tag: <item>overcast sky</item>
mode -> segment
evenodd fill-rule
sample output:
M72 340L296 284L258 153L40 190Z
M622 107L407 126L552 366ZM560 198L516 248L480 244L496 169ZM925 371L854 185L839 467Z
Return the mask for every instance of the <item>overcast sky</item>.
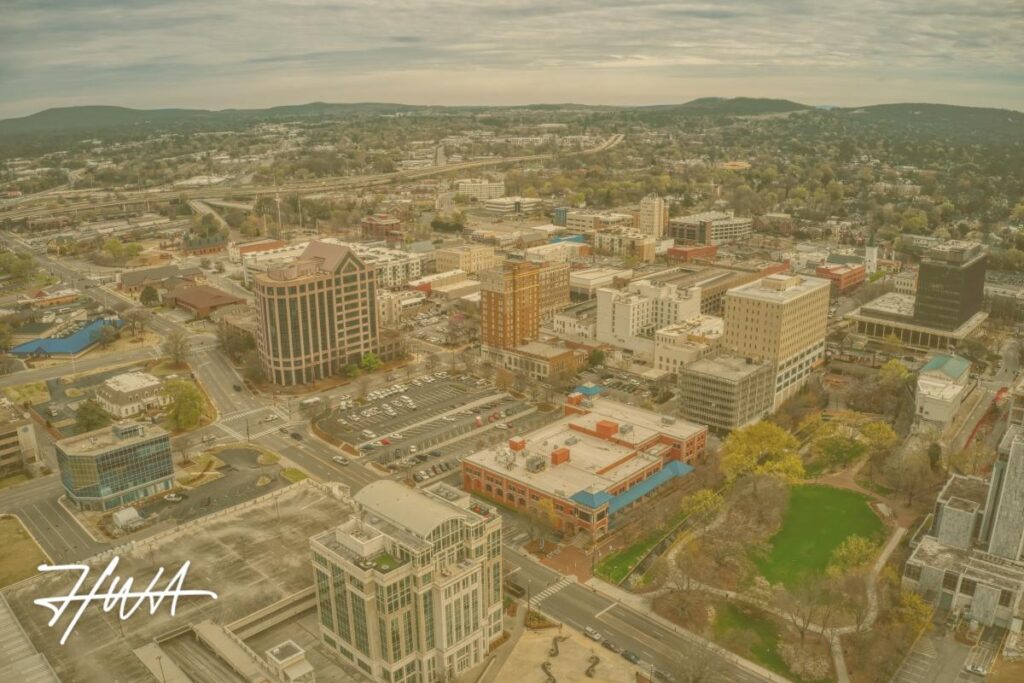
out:
M758 96L788 98L810 104L848 105L918 101L1024 109L1024 0L715 0L711 2L620 0L428 0L396 2L380 0L2 0L0 9L0 117L21 116L56 105L107 104L134 107L259 107L315 101L342 102L370 101L421 104L516 104L554 102L606 104L676 103L703 96Z

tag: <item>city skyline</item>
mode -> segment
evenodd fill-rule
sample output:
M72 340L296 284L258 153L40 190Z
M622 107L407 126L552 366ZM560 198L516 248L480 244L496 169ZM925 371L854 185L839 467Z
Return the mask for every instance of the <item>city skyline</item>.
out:
M682 102L702 96L778 96L813 105L858 106L889 102L928 102L1024 109L1024 78L1011 65L1022 61L1018 36L1024 22L1024 9L1012 1L991 2L981 9L957 2L823 3L785 2L769 8L739 0L713 4L518 2L492 7L455 2L394 4L281 2L210 7L191 1L121 5L116 0L13 4L1 29L0 118L23 116L49 107L100 104L136 107L250 108L311 101L387 101L411 104L494 105L571 102L628 106Z

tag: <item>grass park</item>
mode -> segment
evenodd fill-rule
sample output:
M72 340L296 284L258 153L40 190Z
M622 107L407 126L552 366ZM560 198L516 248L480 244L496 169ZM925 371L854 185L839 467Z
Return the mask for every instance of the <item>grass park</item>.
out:
M857 535L880 541L883 531L882 522L870 507L866 497L856 492L819 485L801 485L792 487L788 507L783 518L783 527L770 539L771 551L757 562L759 571L773 584L781 583L791 588L807 575L820 575L825 572L833 552L848 536Z
M0 519L0 547L3 551L0 555L0 588L10 585L36 574L38 566L49 561L41 549L32 538L17 518L3 515Z

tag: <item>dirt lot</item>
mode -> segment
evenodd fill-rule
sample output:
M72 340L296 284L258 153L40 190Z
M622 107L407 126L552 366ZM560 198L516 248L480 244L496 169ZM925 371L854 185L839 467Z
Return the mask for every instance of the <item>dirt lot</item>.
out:
M635 680L636 668L620 656L575 633L563 632L569 638L558 643L559 653L555 656L551 656L552 639L560 634L557 628L534 632L527 632L523 634L502 669L494 679L494 683L543 683L549 679L540 666L546 661L551 663L551 676L561 683L574 683L588 681L595 683L622 683ZM585 672L590 664L590 655L595 655L600 659L591 677L587 677Z

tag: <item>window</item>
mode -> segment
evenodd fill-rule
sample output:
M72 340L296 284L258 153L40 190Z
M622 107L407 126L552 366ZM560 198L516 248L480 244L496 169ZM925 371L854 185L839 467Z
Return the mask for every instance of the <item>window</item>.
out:
M943 579L943 588L947 590L955 591L959 580L959 576L953 572L945 571Z
M1011 606L1012 600L1013 595L1011 591L1003 590L1000 593L999 601L999 605L1003 607L1007 607Z
M965 595L969 596L973 596L977 585L975 581L967 578L965 578L961 581L960 588L960 592Z
M920 579L921 572L921 568L919 565L909 564L909 562L906 566L904 576L910 580L919 581Z

